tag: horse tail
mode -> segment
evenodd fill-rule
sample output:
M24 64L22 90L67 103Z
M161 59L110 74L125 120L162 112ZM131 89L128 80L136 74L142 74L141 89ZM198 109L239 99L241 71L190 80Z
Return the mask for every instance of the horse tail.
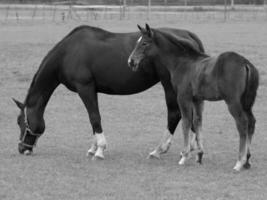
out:
M242 95L241 98L241 102L243 107L245 111L251 111L251 109L255 101L256 96L259 83L259 73L258 71L253 64L252 64L247 60L245 64L247 74L246 75L246 85L245 90Z

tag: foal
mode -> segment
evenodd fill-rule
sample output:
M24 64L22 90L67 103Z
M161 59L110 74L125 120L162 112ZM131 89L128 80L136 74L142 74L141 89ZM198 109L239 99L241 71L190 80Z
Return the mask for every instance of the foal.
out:
M182 124L184 139L184 149L181 153L181 158L178 164L183 165L188 157L192 148L190 148L190 138L189 131L192 126L195 130L195 134L198 151L197 157L197 161L201 163L203 152L203 148L201 136L199 131L201 126L202 119L203 103L204 100L215 101L224 100L228 107L229 111L235 120L240 138L238 159L233 170L240 171L242 167L246 168L250 168L249 158L251 157L249 149L254 131L255 127L255 120L252 109L256 96L259 80L259 75L257 69L244 57L234 52L225 52L216 57L211 57L197 50L190 41L158 30L151 29L147 24L145 29L138 26L142 34L128 60L129 64L131 68L136 68L143 59L148 57L156 62L160 63L166 67L170 73L173 87L177 94L177 101L181 110L182 118Z

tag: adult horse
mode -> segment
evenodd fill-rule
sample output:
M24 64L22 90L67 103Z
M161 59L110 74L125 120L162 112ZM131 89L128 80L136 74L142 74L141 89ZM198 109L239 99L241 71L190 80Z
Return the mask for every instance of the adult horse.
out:
M23 154L31 154L32 150L35 145L38 138L45 131L45 123L43 117L44 111L49 99L53 92L59 84L63 84L70 90L78 93L84 104L87 110L92 127L94 136L94 141L88 153L98 158L104 158L103 150L106 148L106 141L101 124L101 120L98 105L97 92L114 95L127 95L141 92L151 87L160 81L164 88L168 114L168 128L164 135L161 144L150 154L159 158L159 154L167 151L171 141L171 138L180 119L180 112L176 101L175 94L171 86L168 71L156 63L151 62L149 59L144 61L144 67L139 70L135 73L127 67L127 59L137 40L140 36L140 32L124 33L113 33L95 27L85 26L81 26L76 28L65 37L46 55L41 64L32 81L24 103L14 100L21 111L18 117L18 123L21 133L18 148L19 152ZM158 30L168 32L190 40L199 51L204 51L202 44L198 37L194 34L188 31L168 28L162 28Z
M167 68L170 73L172 86L177 93L177 101L181 111L183 132L184 136L184 149L181 153L180 165L184 164L192 149L189 142L190 140L189 129L193 126L195 130L196 143L198 148L197 161L201 163L203 152L203 148L201 136L199 130L202 123L203 100L214 101L223 100L225 101L231 114L235 120L240 137L239 152L238 159L233 170L240 171L242 167L250 168L249 158L251 156L249 148L255 128L255 118L252 112L252 107L255 101L259 80L259 75L257 69L244 57L234 52L225 52L215 57L211 57L201 52L193 46L191 41L172 34L152 29L147 24L145 29L138 26L142 34L129 58L129 64L135 71L143 59L147 58L161 64Z

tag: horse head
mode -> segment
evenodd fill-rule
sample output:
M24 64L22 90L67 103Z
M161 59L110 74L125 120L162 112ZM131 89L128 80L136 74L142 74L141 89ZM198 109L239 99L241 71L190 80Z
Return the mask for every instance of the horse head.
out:
M41 123L37 123L32 120L31 124L29 121L29 115L27 107L24 104L13 98L13 100L16 104L19 109L20 109L20 113L17 118L17 123L20 129L20 134L18 148L19 153L27 155L30 155L32 152L34 146L35 146L38 139L44 130L44 122L45 121L41 120ZM41 134L39 130L38 133L36 133L37 127L41 130ZM42 127L41 129L39 128ZM34 126L34 130L33 128Z
M141 33L141 35L137 41L134 49L130 55L128 59L128 64L130 68L134 71L137 71L140 64L145 58L148 58L154 56L156 53L156 45L154 45L153 37L154 35L154 31L150 28L148 24L147 23L145 28L144 28L138 25L137 26Z

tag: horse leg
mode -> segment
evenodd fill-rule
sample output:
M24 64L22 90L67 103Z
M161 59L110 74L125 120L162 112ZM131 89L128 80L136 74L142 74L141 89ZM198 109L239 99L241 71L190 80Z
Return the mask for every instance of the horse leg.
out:
M246 164L245 162L244 167L245 169L249 169L251 166L250 161L249 163L250 156L251 158L250 147L251 143L253 134L254 134L255 126L256 121L251 109L248 111L246 111L246 112L248 119L248 132L247 149L247 155Z
M97 141L94 133L93 135L93 141L90 148L89 148L87 152L87 156L94 156L96 152L97 148Z
M92 126L94 138L93 143L87 154L94 155L94 158L97 158L104 159L104 153L103 155L104 150L106 147L106 141L102 128L101 123L101 119L98 106L98 101L94 83L90 82L91 83L83 84L79 84L77 87L77 91L85 106L87 110L89 117L90 122Z
M185 161L189 158L190 150L190 133L189 135L190 128L191 124L190 126L190 121L186 118L182 118L182 125L184 140L184 150L180 153L181 157L180 162L179 160L179 165L181 165L185 164Z
M236 124L239 134L240 138L239 145L239 152L238 159L235 166L234 165L234 170L239 171L241 170L247 160L247 152L248 130L248 120L247 116L240 103L234 102L236 103L228 103L228 108L231 114L235 120Z
M196 136L196 134L192 132L191 133L190 139L191 137L190 146L190 151L192 152L197 149Z
M184 149L181 153L181 158L179 162L179 165L184 165L186 160L189 158L190 154L190 136L189 132L191 127L192 127L192 108L191 104L193 104L189 101L184 100L177 98L180 100L178 100L181 111L182 117L182 128L184 139Z
M158 146L149 154L149 158L155 158L159 159L160 158L160 154L166 153L169 149L171 145L172 138L179 121L180 121L181 117L180 111L178 106L175 92L170 82L168 81L162 81L162 83L165 93L165 97L167 106L168 124L167 129L165 130L161 140L160 141Z
M196 141L198 151L196 157L196 161L200 164L202 164L202 160L204 152L204 151L201 133L200 131L202 124L202 117L203 107L204 105L203 101L196 101L198 102L194 102L193 123L194 129L195 129Z

